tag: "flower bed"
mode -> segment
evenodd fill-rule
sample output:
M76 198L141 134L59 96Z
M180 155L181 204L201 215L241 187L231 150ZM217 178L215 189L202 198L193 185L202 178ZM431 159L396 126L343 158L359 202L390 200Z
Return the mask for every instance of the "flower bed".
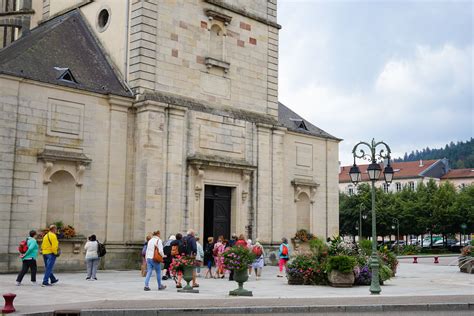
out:
M370 285L372 276L371 270L369 264L369 260L371 252L371 241L363 240L360 244L356 244L345 242L341 237L336 237L327 243L317 238L310 239L310 245L311 253L298 254L291 259L288 265L287 272L288 283L293 284L316 285L325 285L329 284L328 276L333 271L337 271L343 274L353 274L354 278L353 285ZM394 276L398 265L398 261L395 255L385 247L379 249L378 254L380 262L379 274L381 283L389 279Z

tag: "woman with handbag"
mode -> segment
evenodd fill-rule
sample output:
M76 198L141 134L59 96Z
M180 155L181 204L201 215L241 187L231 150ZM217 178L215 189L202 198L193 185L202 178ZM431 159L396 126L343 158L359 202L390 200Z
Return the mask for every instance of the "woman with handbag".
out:
M155 231L152 238L148 241L146 253L147 271L144 290L150 292L149 283L153 270L157 271L156 272L158 286L158 290L163 290L167 287L161 284L161 264L163 261L164 256L163 249L163 244L160 238L160 231Z

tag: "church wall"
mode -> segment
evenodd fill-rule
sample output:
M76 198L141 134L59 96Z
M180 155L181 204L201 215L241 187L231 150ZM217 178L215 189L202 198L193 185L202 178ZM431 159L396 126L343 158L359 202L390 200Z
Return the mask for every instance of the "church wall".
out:
M0 212L2 221L0 253L16 253L18 243L32 229L40 230L55 221L48 214L48 190L54 190L53 195L63 197L62 190L67 191L69 209L74 209L73 214L56 219L65 220L64 225L73 225L78 233L86 236L93 233L101 240L123 241L123 230L125 174L125 167L120 158L125 151L126 141L127 113L116 109L119 100L110 100L101 96L29 82L0 78L2 113L0 124L1 135L8 134L7 138L0 139L7 146L2 146ZM87 167L72 161L59 160L39 160L37 155L46 149L82 154L93 160ZM68 187L48 187L49 183L59 178L54 175L59 171L66 172L69 180L64 182ZM121 106L127 106L120 97ZM17 264L15 257L12 264ZM110 125L111 116L114 122ZM109 165L111 158L114 163Z
M322 238L333 235L338 233L338 171L337 167L338 151L338 142L292 132L288 132L285 136L285 179L283 183L285 216L281 234L288 238L293 237L297 230L304 227L297 227L298 221L296 217L300 194L306 194L310 200L310 223L309 228L310 232ZM291 183L294 179L300 179L301 185L295 185ZM315 183L316 187L310 184Z

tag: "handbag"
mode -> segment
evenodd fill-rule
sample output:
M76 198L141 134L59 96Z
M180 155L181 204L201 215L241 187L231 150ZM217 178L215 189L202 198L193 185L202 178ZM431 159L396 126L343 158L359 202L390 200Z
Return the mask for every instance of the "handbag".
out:
M163 262L163 258L160 253L157 247L155 245L153 257L153 261L157 263L161 263Z

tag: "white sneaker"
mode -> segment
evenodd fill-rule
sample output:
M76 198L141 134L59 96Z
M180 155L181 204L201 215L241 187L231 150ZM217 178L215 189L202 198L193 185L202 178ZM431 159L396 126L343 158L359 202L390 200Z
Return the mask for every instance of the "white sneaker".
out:
M16 282L16 286L20 286L21 284L21 282Z
M35 281L36 282L31 281L31 283L34 287L35 286L39 284Z

